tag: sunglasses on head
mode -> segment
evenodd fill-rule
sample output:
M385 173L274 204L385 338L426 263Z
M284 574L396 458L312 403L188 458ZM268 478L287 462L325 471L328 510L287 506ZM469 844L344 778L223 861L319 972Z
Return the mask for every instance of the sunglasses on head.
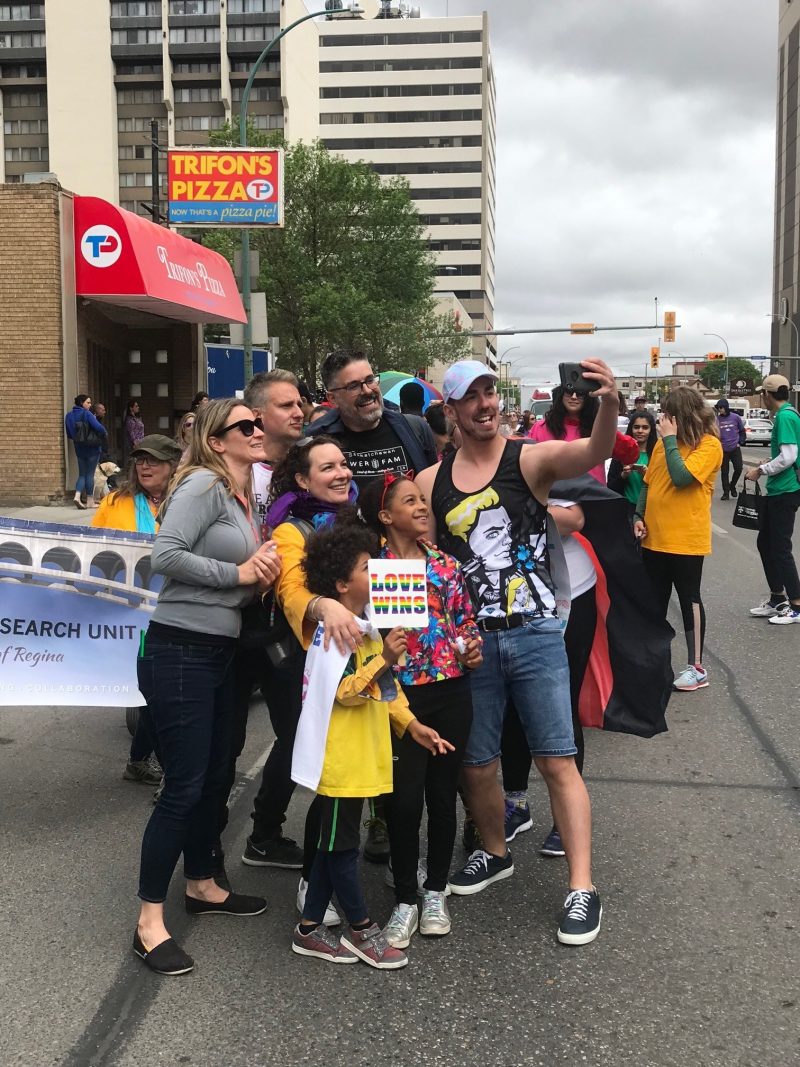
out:
M263 432L263 423L261 417L253 419L243 419L228 425L211 435L218 438L235 429L239 429L244 437L252 437L256 429Z

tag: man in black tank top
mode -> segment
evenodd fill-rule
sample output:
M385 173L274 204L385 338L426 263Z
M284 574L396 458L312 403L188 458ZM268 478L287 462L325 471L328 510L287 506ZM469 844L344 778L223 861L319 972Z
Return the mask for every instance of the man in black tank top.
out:
M464 781L468 803L484 844L449 882L454 893L468 896L513 873L513 863L504 835L504 799L496 776L507 700L514 700L536 766L548 786L553 813L568 858L570 890L557 934L560 942L574 945L590 943L599 933L602 910L591 876L591 809L585 786L575 764L568 667L557 605L559 598L547 543L547 500L552 482L581 475L610 457L615 440L618 404L613 376L606 363L596 359L582 361L585 375L597 381L600 408L590 437L571 442L546 442L533 446L499 436L499 401L495 386L497 376L477 360L455 363L445 374L443 391L448 413L462 434L462 449L418 476L417 483L430 502L433 520L432 540L462 563L483 637L483 663L472 675L474 718L464 762Z

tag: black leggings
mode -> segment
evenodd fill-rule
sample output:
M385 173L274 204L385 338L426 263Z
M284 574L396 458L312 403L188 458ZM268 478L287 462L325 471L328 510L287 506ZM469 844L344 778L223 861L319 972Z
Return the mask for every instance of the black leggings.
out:
M706 625L706 616L700 593L704 556L678 554L655 551L643 547L642 556L645 567L655 589L657 603L666 620L673 585L678 596L686 638L688 665L702 662ZM695 649L696 629L695 605L698 609L700 627L699 648Z
M417 867L419 855L419 835L424 803L428 813L428 872L425 888L441 892L446 888L457 828L456 801L458 779L472 720L472 703L469 677L463 677L403 688L412 712L424 725L429 726L455 746L455 752L434 756L414 741L407 733L401 738L393 737L393 792L384 798L397 903L414 904L417 899Z
M597 618L595 587L579 596L572 602L568 624L564 635L570 674L570 691L573 726L577 751L575 759L579 772L583 774L584 756L584 738L579 716L579 697L594 638ZM527 790L532 757L514 704L509 704L503 730L501 761L504 788L506 792L522 792Z

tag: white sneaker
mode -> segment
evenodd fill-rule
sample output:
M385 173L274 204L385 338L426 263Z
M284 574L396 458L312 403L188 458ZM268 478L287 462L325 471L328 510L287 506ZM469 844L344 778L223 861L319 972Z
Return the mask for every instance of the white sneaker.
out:
M341 918L331 902L329 903L322 923L327 927L341 925ZM302 915L305 903L308 886L308 882L301 878L298 887L296 901L296 905L298 912Z
M451 932L451 919L444 892L425 891L422 900L422 909L419 927L420 934L424 936L443 936Z
M771 605L769 596L763 600L761 604L756 607L749 609L749 614L754 617L767 618L771 618L781 613L782 610L789 607L788 601L785 601L776 606Z
M682 673L674 680L673 685L676 690L683 691L694 691L700 688L709 687L707 672L700 667L690 666L686 667Z
M800 608L794 607L788 603L781 606L781 610L767 621L772 624L785 625L795 623L800 623Z
M418 922L419 914L417 905L409 905L400 903L395 905L389 920L382 932L383 937L390 946L400 949L406 948L410 943L411 938L418 928Z

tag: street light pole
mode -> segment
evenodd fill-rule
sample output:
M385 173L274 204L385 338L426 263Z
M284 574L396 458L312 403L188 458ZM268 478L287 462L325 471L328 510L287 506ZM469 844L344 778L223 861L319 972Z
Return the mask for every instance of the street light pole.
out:
M800 377L800 332L797 325L791 317L784 319L780 315L773 313L768 313L766 317L776 320L782 325L789 324L794 331L796 340L795 351L795 357L791 356L791 343L789 358L790 372L795 380L789 384L793 387L795 383Z
M270 52L292 29L311 19L333 13L331 8L309 13L299 18L286 27L270 40L257 58L252 67L242 95L239 120L239 142L242 147L248 147L247 116L247 109L251 92L256 75ZM250 241L249 229L243 229L241 243L241 271L242 301L246 316L244 327L244 374L245 386L253 374L251 302ZM357 4L343 11L353 17L364 13Z
M502 368L504 357L513 351L518 350L522 346L513 346L505 350L497 357L498 363L498 367ZM507 406L510 402L510 377L507 371L505 378L505 402ZM522 357L518 357L516 361L506 361L505 366L509 368ZM502 370L501 371L501 398L503 394L503 389Z
M712 336L722 341L725 346L726 355L725 358L725 395L727 398L729 381L729 349L727 341L721 335L714 333L704 333L704 336Z

